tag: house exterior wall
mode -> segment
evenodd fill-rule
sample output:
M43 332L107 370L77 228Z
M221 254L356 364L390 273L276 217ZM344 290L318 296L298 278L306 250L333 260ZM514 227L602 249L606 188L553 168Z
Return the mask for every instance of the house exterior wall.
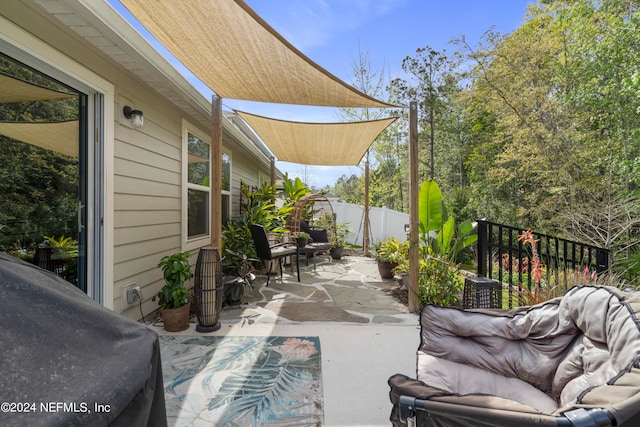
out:
M241 181L250 186L258 186L258 169L255 164L245 157L241 156L238 156L238 160L234 155L234 165L233 169L234 173L232 177L232 216L238 215L240 212L240 197Z
M11 0L0 5L0 15L17 27L26 30L44 46L87 72L112 85L111 92L105 96L104 113L104 168L103 185L105 189L104 204L104 257L100 260L104 268L104 305L135 320L140 317L138 304L127 305L124 296L124 289L132 285L139 286L143 297L142 310L146 316L158 307L151 299L163 285L162 274L157 265L161 257L184 249L183 223L184 183L182 172L183 121L187 121L202 135L209 136L212 130L160 95L157 88L151 87L130 72L99 53L90 45L31 3ZM268 170L244 150L237 148L238 141L226 134L222 139L226 150L232 152L232 198L233 214L237 214L240 179L252 185L257 184L259 170L268 175ZM134 129L121 111L125 104L144 112L144 128ZM196 261L197 248L192 250L192 264ZM72 70L61 70L66 73Z
M122 118L122 99L133 100L131 107L144 111L145 121L143 129L132 129L125 120L118 120L115 126L114 153L114 243L114 310L121 310L131 318L139 315L138 305L127 306L122 289L134 284L140 287L143 298L143 313L154 311L156 304L149 299L159 290L163 283L161 271L156 267L162 256L182 250L182 117L181 113L152 92L133 80L120 78L116 99L120 101L114 106L117 116Z

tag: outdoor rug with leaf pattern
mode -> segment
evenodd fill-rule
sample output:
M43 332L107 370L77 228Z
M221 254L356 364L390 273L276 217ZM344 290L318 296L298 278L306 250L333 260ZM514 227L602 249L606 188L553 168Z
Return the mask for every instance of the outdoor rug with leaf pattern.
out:
M320 346L319 337L161 336L160 343L167 415L169 426L322 426L324 421Z

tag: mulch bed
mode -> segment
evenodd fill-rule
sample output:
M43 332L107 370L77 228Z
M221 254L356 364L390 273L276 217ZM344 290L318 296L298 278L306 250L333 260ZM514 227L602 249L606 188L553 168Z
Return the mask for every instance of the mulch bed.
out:
M400 303L408 307L408 292L406 289L402 289L399 285L398 287L386 290L384 290Z
M363 257L365 256L364 251L360 248L349 248L345 247L343 251L343 255L348 256L356 256Z

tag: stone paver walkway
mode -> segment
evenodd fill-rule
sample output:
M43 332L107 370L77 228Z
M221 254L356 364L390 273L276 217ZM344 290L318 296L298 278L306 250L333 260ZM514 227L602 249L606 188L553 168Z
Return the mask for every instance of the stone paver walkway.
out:
M301 262L301 281L297 282L296 277L289 268L285 269L283 280L278 276L272 277L268 287L264 286L267 277L259 274L253 291L245 287L242 305L237 307L225 307L221 315L221 321L226 322L238 321L252 323L339 322L362 324L416 324L416 315L408 313L407 308L385 291L399 286L396 280L380 279L375 260L365 257L346 256L339 260L332 260L327 256L320 255L316 260L317 265L315 271L312 262L307 267Z

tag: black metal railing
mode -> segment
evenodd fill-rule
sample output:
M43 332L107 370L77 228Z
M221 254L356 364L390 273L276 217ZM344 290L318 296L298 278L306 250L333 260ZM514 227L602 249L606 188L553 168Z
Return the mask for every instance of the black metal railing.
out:
M530 264L532 257L532 252L530 248L518 239L524 230L479 219L478 224L477 260L478 264L478 275L495 279L504 284L510 284L509 289L509 306L512 307L512 288L521 286L531 290L535 284L530 274ZM608 269L610 265L610 251L606 249L539 233L533 232L540 261L543 266L541 277L547 290L556 287L565 290L575 284L575 279L589 280Z

